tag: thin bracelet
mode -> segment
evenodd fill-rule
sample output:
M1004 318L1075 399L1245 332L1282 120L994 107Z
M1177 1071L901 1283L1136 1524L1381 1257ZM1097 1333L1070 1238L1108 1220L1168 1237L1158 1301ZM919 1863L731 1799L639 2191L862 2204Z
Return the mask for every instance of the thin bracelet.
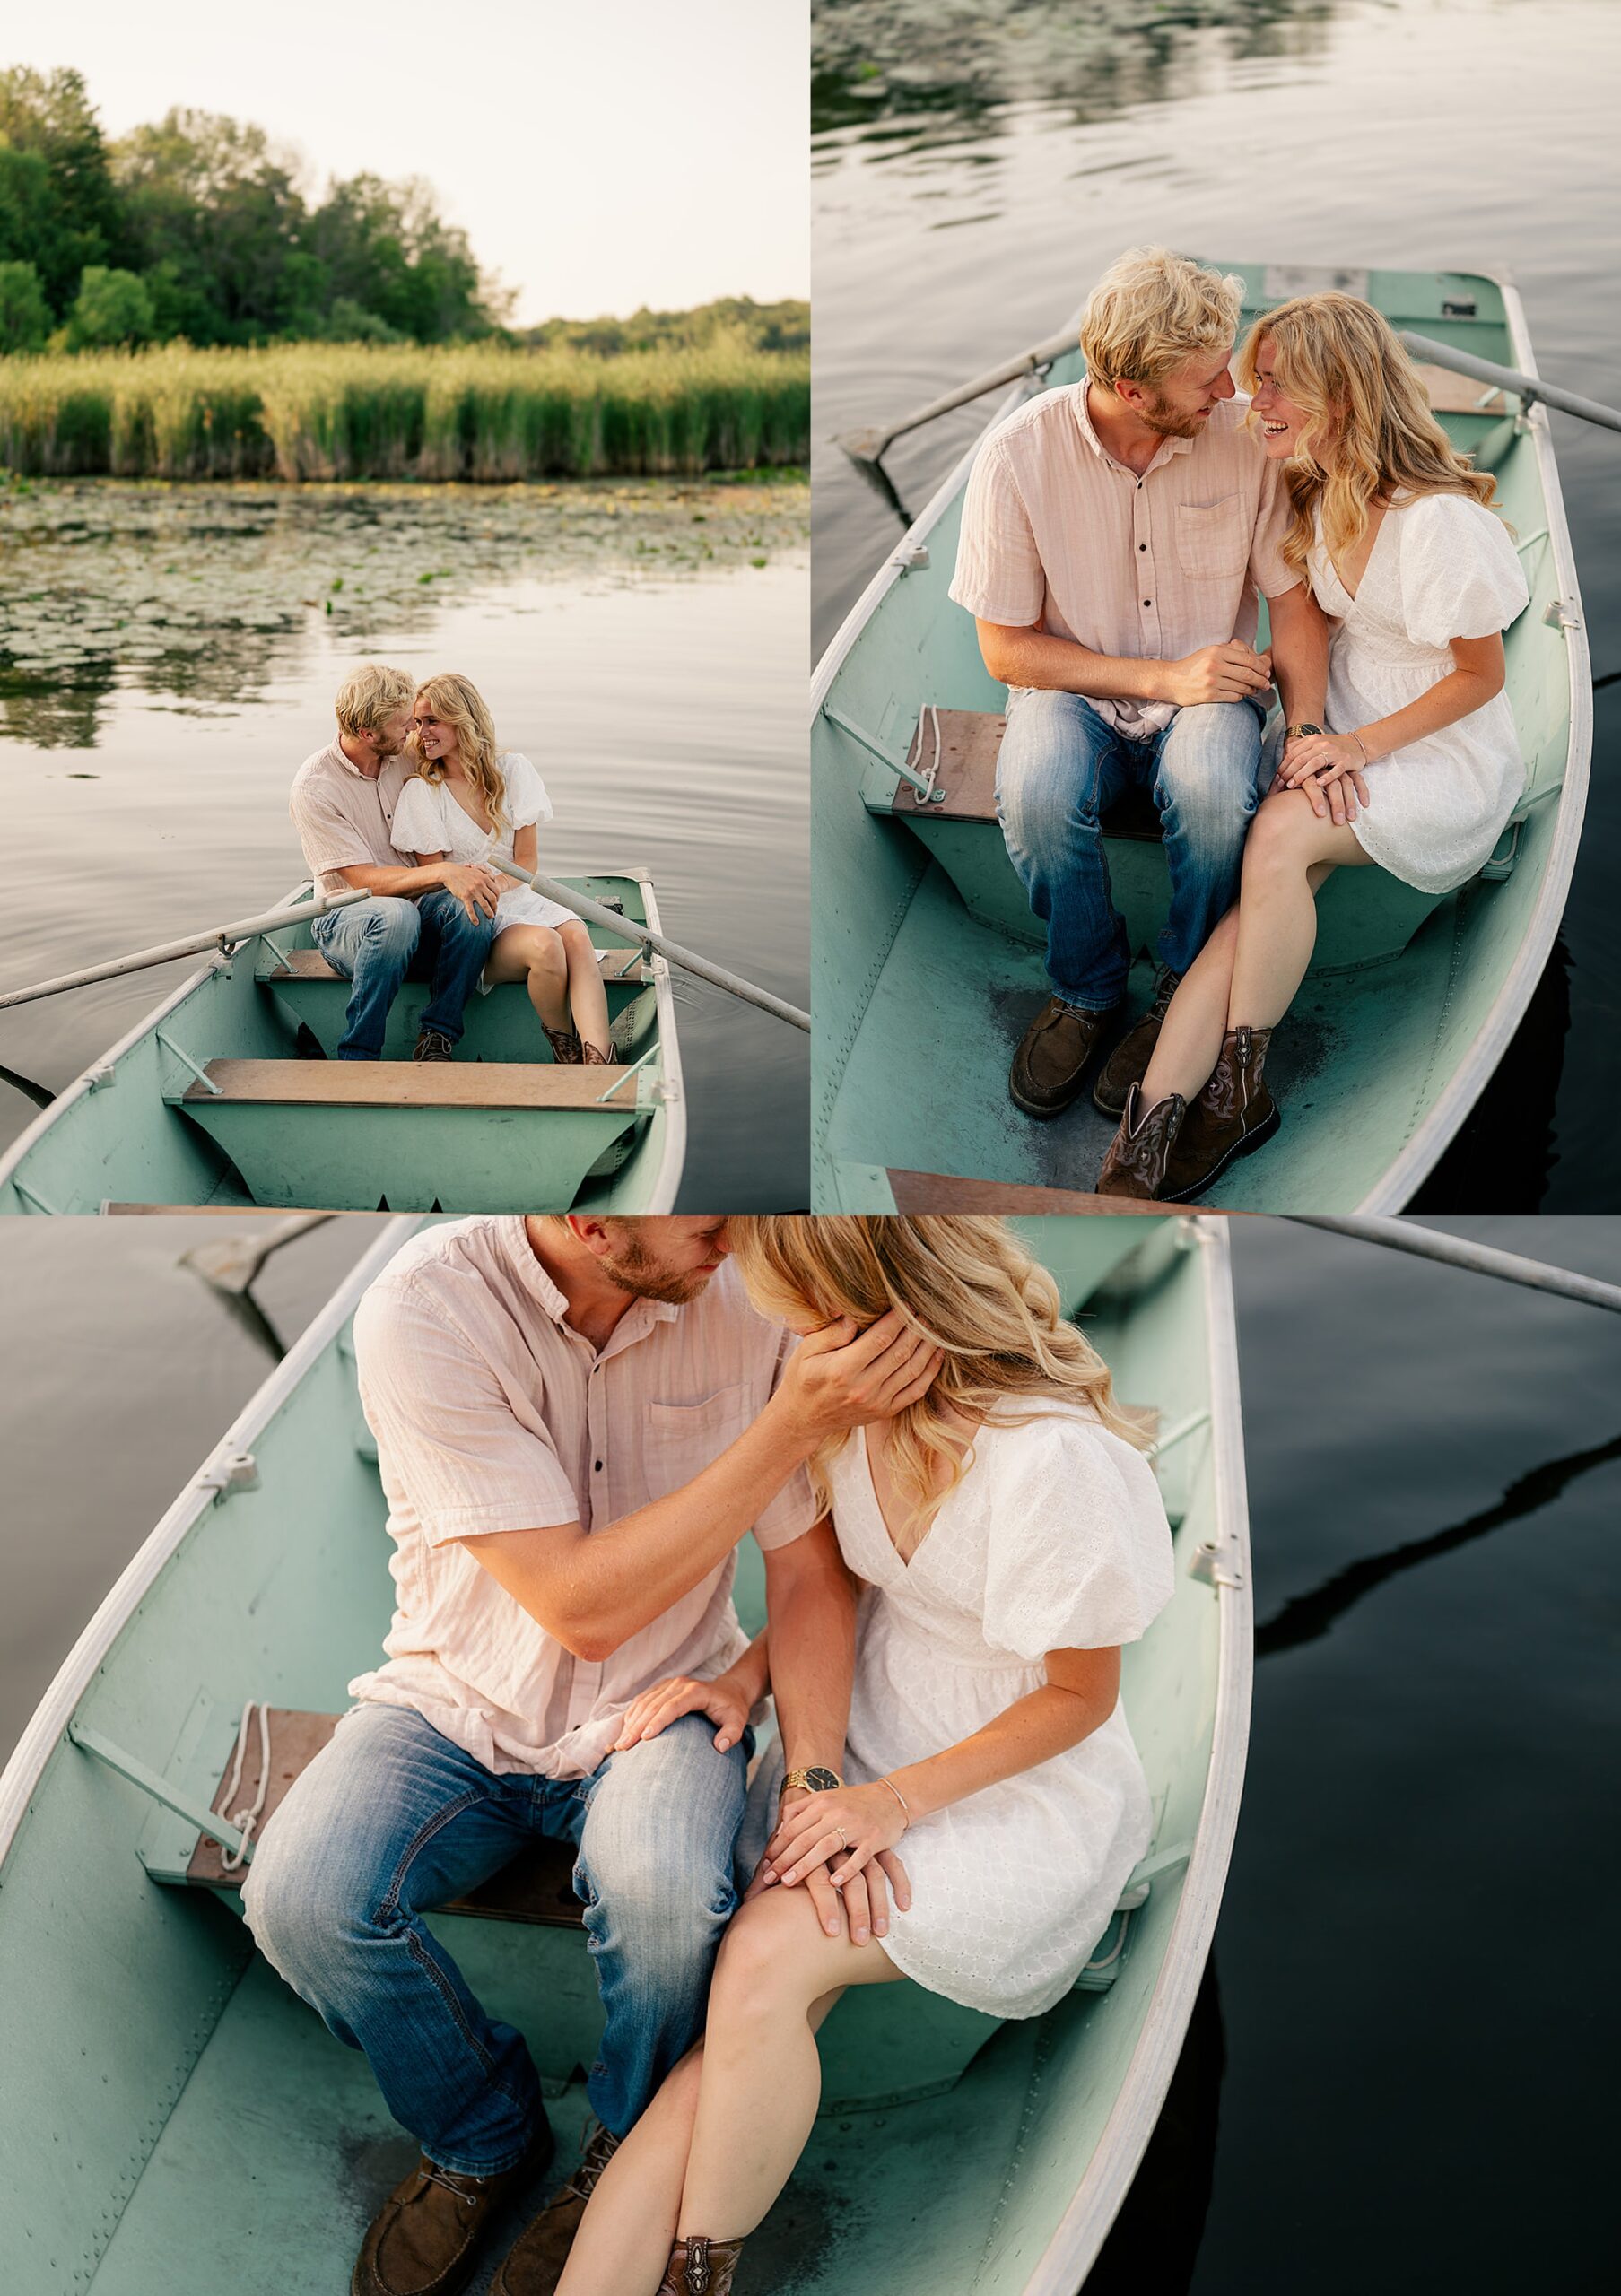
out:
M1363 755L1364 765L1366 766L1370 761L1361 734L1355 729L1350 729L1349 737L1356 740Z
M876 1782L885 1785L900 1804L909 1827L911 1818L911 1813L903 1795L888 1776L882 1776Z

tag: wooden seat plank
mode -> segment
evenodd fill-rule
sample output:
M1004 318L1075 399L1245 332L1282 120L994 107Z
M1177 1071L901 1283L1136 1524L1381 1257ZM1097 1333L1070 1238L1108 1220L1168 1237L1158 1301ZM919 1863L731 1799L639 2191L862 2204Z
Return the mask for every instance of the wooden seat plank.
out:
M431 1909L541 1926L575 1927L581 1926L581 1906L573 1891L571 1876L576 1853L568 1842L537 1839L499 1872L464 1896ZM268 1714L271 1775L263 1809L255 1825L255 1839L259 1838L297 1779L328 1743L341 1716L271 1708ZM225 1891L240 1889L247 1868L226 1869L218 1839L201 1834L185 1874L187 1885ZM248 1727L241 1776L230 1801L238 1809L252 1806L259 1783L259 1735L257 1716ZM235 1757L235 1747L209 1806L219 1815L228 1815L226 1790Z
M200 1081L190 1084L183 1097L186 1104L219 1105L225 1102L306 1106L588 1109L601 1103L606 1113L622 1112L636 1105L636 1080L629 1066L540 1063L219 1059L207 1063L207 1075L217 1092ZM617 1083L617 1094L605 1098Z
M924 800L910 783L898 777L891 808L896 815L929 821L975 822L998 827L995 796L997 759L1007 726L1004 715L943 709L922 710L908 752L907 763L926 776L934 767L937 786L945 789L944 800ZM1111 838L1158 842L1162 834L1157 813L1148 790L1131 787L1103 813L1102 827Z
M1433 364L1420 365L1416 370L1428 395L1431 408L1437 413L1475 413L1501 416L1511 411L1503 391L1474 378Z
M262 957L257 967L257 978L274 985L296 982L339 982L348 985L348 978L335 970L316 948L279 952L283 961L278 963L273 957ZM643 951L639 947L597 951L599 976L606 982L639 980L644 965Z

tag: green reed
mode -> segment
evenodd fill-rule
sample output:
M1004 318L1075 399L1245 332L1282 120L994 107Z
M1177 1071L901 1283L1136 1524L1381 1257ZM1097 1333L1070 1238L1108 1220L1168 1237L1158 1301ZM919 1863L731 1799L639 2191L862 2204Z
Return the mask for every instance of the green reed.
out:
M566 347L531 351L489 344L442 347L305 344L207 351L175 344L136 352L0 358L0 465L22 475L112 475L178 479L279 478L289 481L407 479L497 482L550 476L684 474L806 462L809 448L809 364L805 353L756 352L737 334L697 348L667 348L601 358Z

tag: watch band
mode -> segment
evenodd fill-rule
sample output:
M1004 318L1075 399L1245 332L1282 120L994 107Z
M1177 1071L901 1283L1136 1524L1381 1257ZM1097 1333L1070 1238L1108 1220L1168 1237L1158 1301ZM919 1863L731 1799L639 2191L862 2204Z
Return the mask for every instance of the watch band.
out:
M836 1773L825 1768L818 1766L791 1770L785 1775L780 1791L797 1790L816 1792L837 1790L842 1787L843 1781Z
M1286 737L1293 738L1324 735L1325 729L1319 724L1303 721L1286 727Z

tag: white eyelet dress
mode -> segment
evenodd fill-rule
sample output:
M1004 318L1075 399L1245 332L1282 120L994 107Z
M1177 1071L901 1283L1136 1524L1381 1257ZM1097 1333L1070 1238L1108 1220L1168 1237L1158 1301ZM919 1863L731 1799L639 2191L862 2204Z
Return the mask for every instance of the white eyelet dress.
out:
M448 853L451 860L469 864L485 863L497 854L510 864L518 829L553 819L553 809L539 773L522 753L502 753L498 760L505 782L505 827L499 838L494 831L481 830L443 785L429 782L419 775L407 781L400 791L390 829L391 842L403 856L423 851ZM497 935L512 925L529 924L555 927L575 920L574 912L525 885L510 883L499 900L494 923ZM491 984L481 978L481 991Z
M861 1431L835 1457L830 1474L834 1525L844 1561L863 1581L845 1775L862 1783L963 1741L1043 1683L1047 1650L1114 1647L1139 1638L1172 1593L1172 1540L1154 1476L1143 1456L1105 1431L1084 1406L1042 1402L1039 1417L980 1430L965 1474L940 1507L910 1563L902 1561L883 1524ZM1108 1720L1078 1745L912 1823L899 1846L913 1888L911 1911L894 1911L885 1947L894 1964L929 1990L998 2018L1036 2017L1068 1992L1106 1927L1124 1883L1148 1846L1152 1822L1148 1789L1120 1703Z
M1320 515L1307 565L1317 603L1338 622L1331 639L1326 716L1331 731L1358 729L1413 702L1454 668L1449 640L1490 636L1508 627L1526 607L1529 595L1512 541L1501 518L1469 497L1431 493L1398 502L1386 511L1354 599L1346 590L1323 544ZM1478 709L1366 768L1369 805L1351 825L1372 860L1422 891L1442 894L1476 874L1487 858L1523 791L1526 766L1506 690Z

